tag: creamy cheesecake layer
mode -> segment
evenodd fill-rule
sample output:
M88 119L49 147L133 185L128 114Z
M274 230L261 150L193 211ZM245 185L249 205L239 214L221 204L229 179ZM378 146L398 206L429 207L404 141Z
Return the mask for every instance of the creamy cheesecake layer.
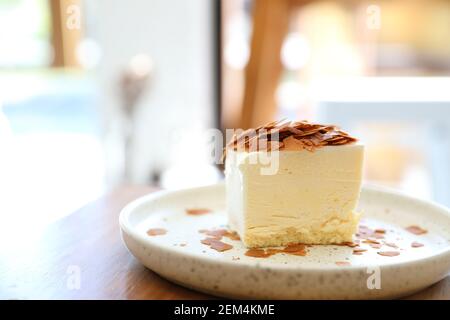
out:
M289 243L326 244L350 242L358 224L359 214L355 212L361 186L362 168L364 149L363 145L353 143L334 146L324 146L313 151L297 148L286 138L286 149L278 152L278 169L275 175L261 175L261 170L266 164L254 163L255 157L266 156L266 151L236 151L231 148L227 149L226 174L227 208L230 228L238 232L246 247L260 247L285 245Z

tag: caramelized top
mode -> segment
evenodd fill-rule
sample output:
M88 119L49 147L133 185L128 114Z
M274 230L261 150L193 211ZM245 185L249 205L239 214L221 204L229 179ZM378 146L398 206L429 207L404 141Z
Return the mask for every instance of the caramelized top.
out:
M249 129L244 131L239 134L235 133L231 140L227 145L224 151L224 157L225 159L227 147L237 151L264 151L287 150L303 150L313 151L318 148L325 146L336 146L354 143L358 140L334 125L326 125L311 123L307 121L290 121L282 120L272 122L254 129Z

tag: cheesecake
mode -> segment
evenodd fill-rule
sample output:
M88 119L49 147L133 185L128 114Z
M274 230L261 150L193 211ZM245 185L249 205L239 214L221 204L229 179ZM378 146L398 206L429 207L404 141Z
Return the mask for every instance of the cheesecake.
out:
M260 127L235 134L224 150L226 185L226 203L229 228L238 233L247 248L281 246L295 243L312 244L339 244L351 242L356 231L360 215L356 210L361 187L364 152L364 146L353 137L333 125L324 125L301 121L277 121Z

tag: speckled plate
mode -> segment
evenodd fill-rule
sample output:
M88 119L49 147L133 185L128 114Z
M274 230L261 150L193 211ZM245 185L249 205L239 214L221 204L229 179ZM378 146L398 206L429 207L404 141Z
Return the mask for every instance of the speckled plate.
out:
M224 185L220 185L176 191L164 191L148 195L132 202L121 211L120 220L123 240L132 254L147 267L164 277L181 285L222 297L269 299L346 299L393 298L407 295L424 288L444 278L450 270L450 209L435 204L409 197L383 188L364 186L358 207L364 213L361 223L369 228L385 230L384 239L378 239L380 248L373 248L370 243L361 243L359 247L368 250L359 255L354 255L354 248L343 246L308 246L306 256L297 256L281 253L265 258L246 257L246 249L240 241L223 238L223 242L234 246L230 250L219 252L200 242L206 236L198 230L226 228L225 199ZM207 208L213 212L198 215L187 214L186 209ZM427 233L419 235L410 232L405 229L413 225L426 229ZM148 229L163 229L166 233L156 231L154 237L147 234ZM400 252L398 256L384 256L379 254L388 251Z

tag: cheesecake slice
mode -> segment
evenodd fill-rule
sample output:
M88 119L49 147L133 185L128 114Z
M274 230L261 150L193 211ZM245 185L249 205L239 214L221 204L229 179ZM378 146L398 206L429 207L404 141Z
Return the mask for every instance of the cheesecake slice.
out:
M237 232L247 247L283 246L292 243L315 244L338 244L351 241L358 225L359 213L355 211L359 197L361 185L364 148L357 140L334 126L321 125L304 121L300 122L275 122L234 136L225 149L226 199L229 227Z

